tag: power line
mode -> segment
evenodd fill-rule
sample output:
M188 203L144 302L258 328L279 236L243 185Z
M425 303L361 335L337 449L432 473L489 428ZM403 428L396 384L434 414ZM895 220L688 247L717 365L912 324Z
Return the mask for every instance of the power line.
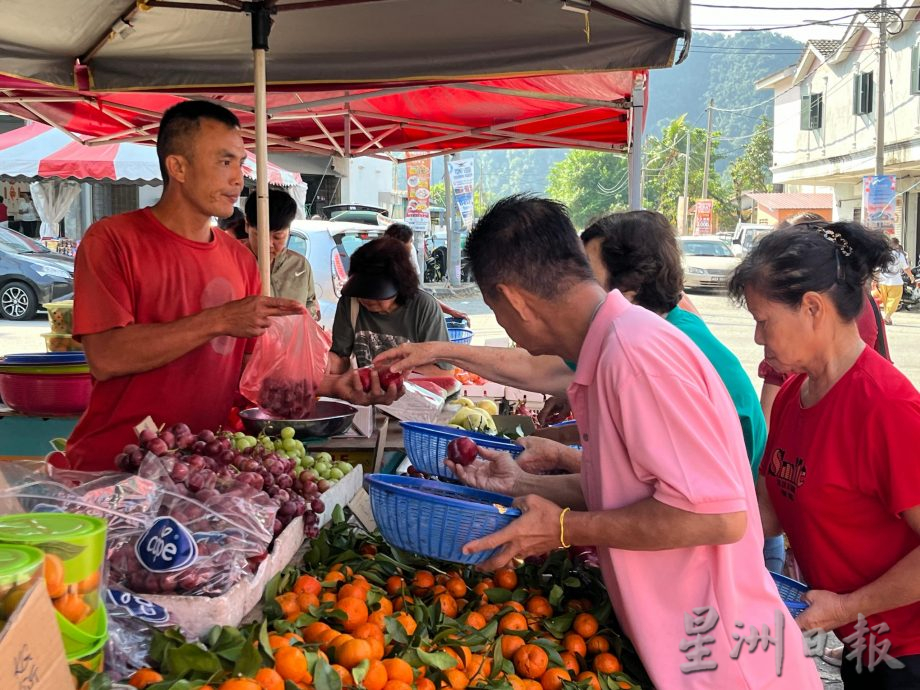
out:
M862 11L868 8L864 6L842 7L813 7L791 6L762 6L740 5L724 5L693 2L691 6L721 9L769 10L784 11L834 11L845 10Z
M740 33L745 32L774 31L808 27L813 26L826 24L851 19L860 13L854 13L826 20L814 20L796 24L773 26L762 26L759 28L728 28L706 27L695 27L695 31L720 32L736 32Z

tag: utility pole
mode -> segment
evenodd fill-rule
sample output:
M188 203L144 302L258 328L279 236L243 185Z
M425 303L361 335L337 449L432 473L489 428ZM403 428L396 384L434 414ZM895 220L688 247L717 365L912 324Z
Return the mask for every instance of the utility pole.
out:
M888 22L887 7L887 0L881 0L877 17L879 29L879 74L877 92L876 135L875 168L875 175L880 176L884 174L885 120L885 99L887 56L887 26Z
M705 153L703 177L701 198L708 199L708 190L710 166L712 125L712 115L714 106L714 102L711 98L707 110L707 132Z
M683 199L682 203L683 209L683 221L681 229L681 233L686 233L687 229L689 206L689 201L688 197L689 189L689 170L690 158L691 138L692 128L688 125L686 137L685 162L684 170L683 193Z

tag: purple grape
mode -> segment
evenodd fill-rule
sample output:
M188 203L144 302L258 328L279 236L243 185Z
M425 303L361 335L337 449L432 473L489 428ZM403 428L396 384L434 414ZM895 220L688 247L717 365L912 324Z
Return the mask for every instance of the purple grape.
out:
M186 458L186 462L190 468L195 470L200 469L205 467L205 459L203 456L196 454L192 454Z
M319 514L325 512L325 504L321 499L317 498L310 503L311 510L315 513Z
M174 464L170 472L171 479L176 482L184 482L190 473L190 469L188 465L183 462L177 461Z
M213 431L207 430L203 430L199 432L198 437L199 440L207 444L216 441L216 436Z
M206 443L205 452L206 456L215 457L223 450L218 442L215 440Z
M147 445L148 450L155 455L160 456L164 455L168 452L169 448L167 444L162 439L154 438Z
M223 437L217 441L222 450L230 450L232 446L231 440L227 437Z
M159 434L159 438L166 443L168 448L175 448L176 437L171 431L165 430Z
M201 469L190 474L186 483L188 487L191 491L199 492L205 488L212 488L216 480L216 476L214 472L208 469Z
M212 488L204 488L197 491L194 497L198 502L204 503L208 502L208 501L220 496L219 492Z
M233 461L236 455L233 451L228 450L224 450L218 454L217 459L218 463L225 466L230 465Z
M287 501L282 503L279 509L278 514L284 517L291 518L296 515L297 507L296 503L292 501Z
M156 432L150 429L145 429L140 432L138 437L140 444L144 445L157 438Z
M302 500L297 500L299 501L295 501L296 510L295 515L297 516L301 516L305 514L307 507L306 503Z
M317 482L317 487L320 493L324 493L330 489L334 485L326 479L322 479Z
M127 444L123 450L124 453L129 455L133 453L138 450L139 450L139 446L136 444Z
M195 445L196 441L195 437L190 434L185 434L177 436L176 447L180 449L188 449Z
M303 514L303 519L305 524L310 525L317 525L319 522L319 516L312 512L308 511Z
M279 487L274 497L279 503L290 501L292 497L290 492L285 489Z
M124 471L130 471L131 468L130 457L127 453L122 452L116 456L115 460L116 466L120 469Z
M190 447L191 451L196 454L202 454L205 452L207 445L204 441L196 440Z
M190 429L187 424L181 423L176 423L171 429L172 432L177 438L188 435L192 435Z
M238 480L242 481L254 489L261 491L264 485L264 481L260 474L252 472L243 472L238 476Z
M273 523L273 535L276 536L280 534L283 530L284 526L280 520L276 518Z
M311 539L315 539L319 534L319 528L313 524L312 526L305 526L304 533L306 538Z
M258 460L252 459L247 459L242 463L241 468L244 472L258 472L262 467Z
M293 485L293 480L289 474L283 474L276 479L276 485L283 489L290 489Z

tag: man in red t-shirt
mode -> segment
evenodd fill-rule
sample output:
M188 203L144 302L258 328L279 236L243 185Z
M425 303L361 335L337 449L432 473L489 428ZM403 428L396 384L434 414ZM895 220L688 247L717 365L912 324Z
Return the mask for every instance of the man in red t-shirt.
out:
M72 466L85 470L114 469L114 457L135 438L133 427L149 414L157 423L185 422L195 429L216 428L225 421L237 390L247 340L265 332L272 316L301 313L305 307L295 301L261 296L256 263L247 249L221 232L212 232L211 217L229 217L243 186L242 164L247 158L237 118L224 107L201 101L186 101L164 113L156 145L165 186L160 202L152 207L104 219L90 227L76 256L74 336L82 342L94 380L90 403L68 442L67 455Z

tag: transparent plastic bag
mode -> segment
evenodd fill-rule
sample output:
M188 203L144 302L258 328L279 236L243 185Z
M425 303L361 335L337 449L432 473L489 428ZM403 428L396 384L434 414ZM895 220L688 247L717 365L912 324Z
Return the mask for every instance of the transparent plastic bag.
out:
M301 419L309 416L316 404L316 393L325 371L328 353L331 343L330 337L309 314L297 314L272 318L270 327L258 338L253 352L243 372L240 385L242 395L256 403L270 414L279 419Z
M106 609L108 616L108 640L105 653L106 670L114 677L127 677L140 668L149 666L149 655L154 629L165 629L176 624L166 609L142 597L123 590L109 588L106 599Z

